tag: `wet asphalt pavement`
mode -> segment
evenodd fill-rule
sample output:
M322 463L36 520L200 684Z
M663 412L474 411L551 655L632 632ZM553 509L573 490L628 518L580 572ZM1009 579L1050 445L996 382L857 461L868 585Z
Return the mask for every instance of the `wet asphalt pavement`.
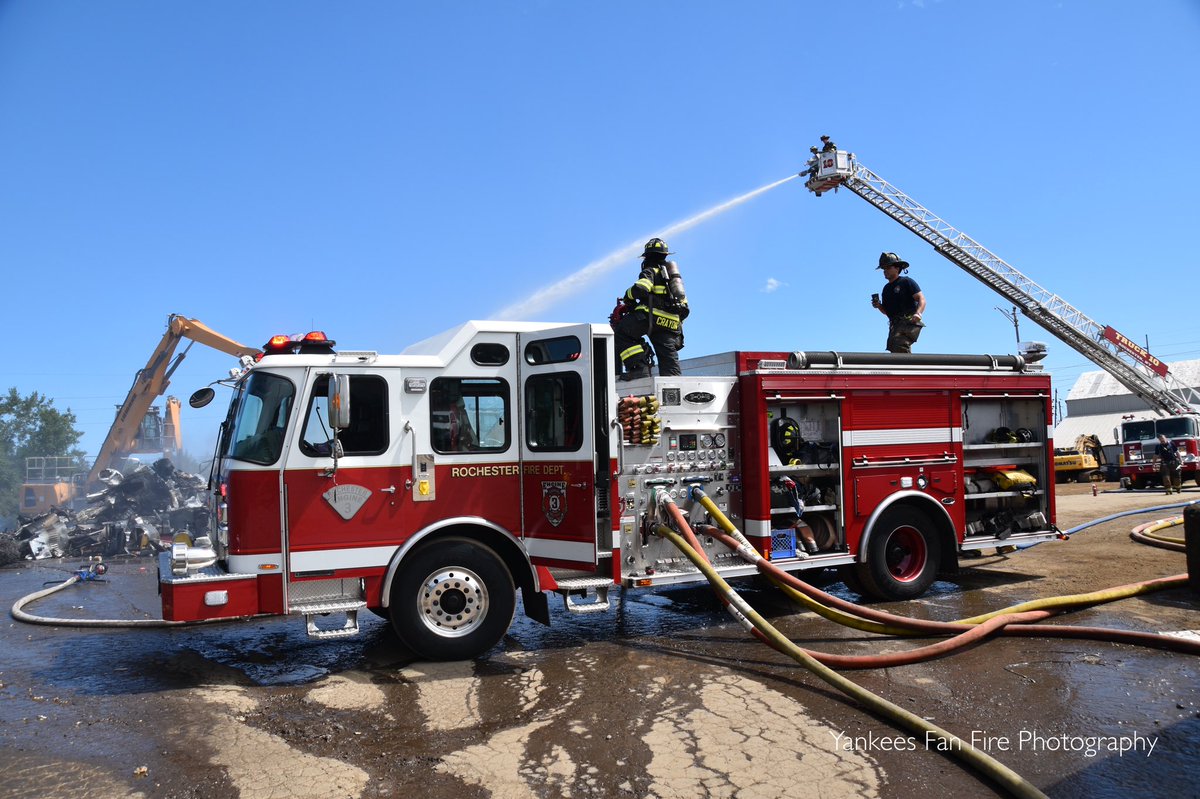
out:
M129 796L164 797L482 797L911 796L932 790L944 796L993 795L996 790L952 758L932 751L745 634L705 589L626 593L602 616L571 616L552 602L554 626L545 628L518 614L510 633L488 657L472 663L414 663L383 621L365 614L359 637L329 641L309 640L299 619L269 619L172 629L93 630L4 622L0 627L0 761L6 797ZM1195 796L1194 765L1200 752L1200 658L1121 645L1060 639L1000 638L949 658L903 667L847 673L854 681L981 746L1052 797ZM887 606L898 613L949 620L1048 594L1058 545L1086 554L1078 539L1067 544L1046 544L1009 558L983 558L918 601ZM134 618L159 615L152 560L112 561L107 583L78 584L37 603L30 612L53 617ZM861 654L911 646L840 628L796 610L773 589L741 582L746 597L782 631L811 649ZM1160 631L1200 629L1200 596L1177 589L1076 613L1070 623ZM1096 528L1135 553L1139 569L1108 561L1088 578L1093 589L1184 570L1183 556L1120 542L1131 522ZM0 599L6 606L50 581L63 581L79 563L43 560L0 569ZM1125 753L1087 750L1111 742L1139 747ZM856 598L830 574L828 589Z

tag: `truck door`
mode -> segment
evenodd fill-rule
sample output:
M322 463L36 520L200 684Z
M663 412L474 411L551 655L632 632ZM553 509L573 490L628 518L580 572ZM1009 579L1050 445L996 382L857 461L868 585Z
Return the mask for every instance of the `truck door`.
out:
M518 335L520 381L519 396L523 537L532 560L540 565L584 568L593 567L597 559L596 474L592 367L594 354L590 325L575 325Z

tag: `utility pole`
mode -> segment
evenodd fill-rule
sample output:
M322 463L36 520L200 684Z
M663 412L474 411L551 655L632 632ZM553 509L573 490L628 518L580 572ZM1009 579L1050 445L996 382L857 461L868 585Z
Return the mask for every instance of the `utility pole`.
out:
M1019 350L1020 342L1018 308L1014 305L1009 312L995 305L995 309L1001 313L1013 323L1016 339Z

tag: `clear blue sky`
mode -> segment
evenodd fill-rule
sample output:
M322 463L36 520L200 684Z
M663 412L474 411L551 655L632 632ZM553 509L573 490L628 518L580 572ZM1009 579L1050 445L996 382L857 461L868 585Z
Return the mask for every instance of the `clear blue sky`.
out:
M1194 0L1015 2L953 0L825 2L572 1L410 2L0 0L0 254L6 297L0 387L42 392L77 415L88 453L96 453L120 401L174 312L197 318L232 338L259 345L272 334L322 329L346 348L394 352L470 318L485 318L675 223L797 172L820 134L829 134L867 166L1045 287L1169 361L1200 356L1196 311L1200 7ZM904 255L930 300L921 352L1012 352L1016 340L1001 299L865 202L846 192L817 199L792 180L670 239L692 298L685 357L733 349L883 350L885 320L867 304L884 281L874 266L882 249ZM535 315L554 321L602 321L637 272L630 257ZM1089 363L1022 318L1021 338L1049 341L1048 365L1062 398ZM227 356L195 347L168 392L183 398L233 365ZM223 409L184 406L185 448L204 460Z

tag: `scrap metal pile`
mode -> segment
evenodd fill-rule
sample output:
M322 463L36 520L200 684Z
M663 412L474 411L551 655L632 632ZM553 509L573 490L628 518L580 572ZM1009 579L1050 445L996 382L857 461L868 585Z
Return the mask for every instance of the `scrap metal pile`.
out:
M173 534L186 530L195 535L208 534L212 514L202 498L206 488L206 478L177 470L168 459L162 458L150 466L140 465L126 475L110 469L102 478L107 488L88 495L86 508L76 511L58 508L34 517L19 517L19 526L15 533L0 534L0 565L16 560L100 555L151 554L169 548Z

